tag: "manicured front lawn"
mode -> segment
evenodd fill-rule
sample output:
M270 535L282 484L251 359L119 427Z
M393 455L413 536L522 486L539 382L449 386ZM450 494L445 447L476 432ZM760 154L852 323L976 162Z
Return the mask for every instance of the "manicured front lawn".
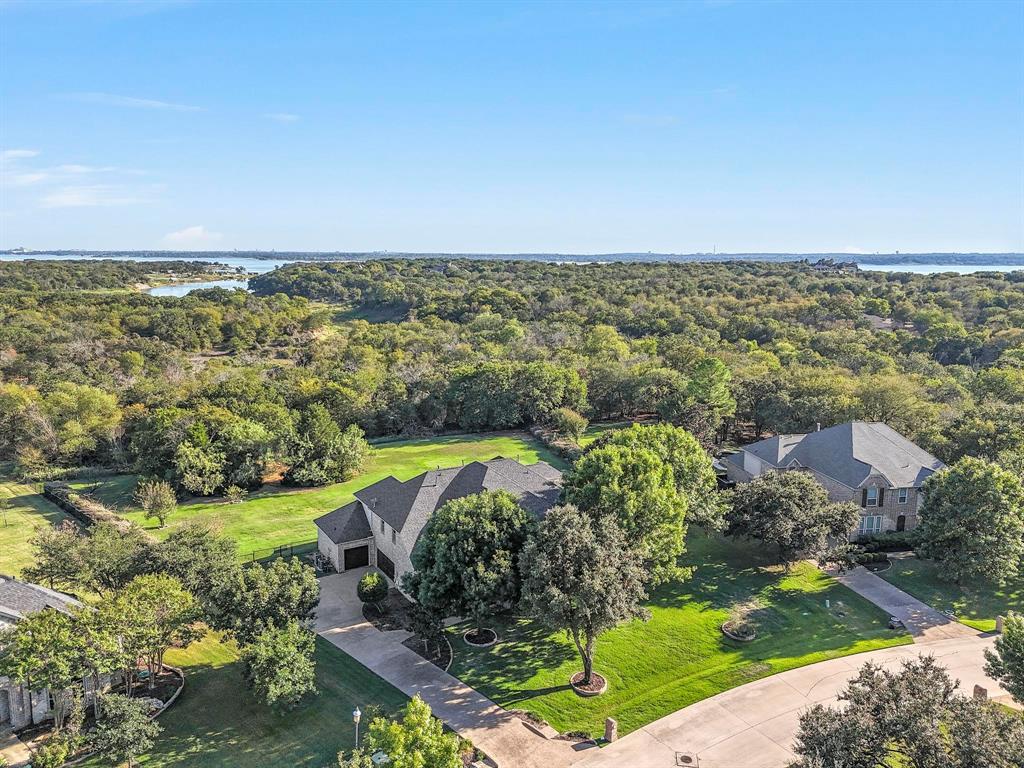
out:
M33 562L29 541L38 527L58 524L69 518L67 514L37 493L37 488L17 481L13 476L11 465L0 465L0 502L7 501L6 516L0 512L0 574L19 576L22 570Z
M365 470L351 481L321 488L297 489L268 485L239 504L227 504L221 499L196 499L182 504L169 520L167 529L157 529L155 521L147 521L141 512L133 508L134 475L103 479L95 493L100 500L119 509L124 516L162 537L186 520L203 519L219 525L223 533L239 542L239 556L244 559L269 555L272 548L285 544L316 540L316 530L312 520L352 500L354 492L390 474L401 480L406 480L426 470L454 466L475 460L486 460L499 456L517 459L526 464L542 460L564 469L564 462L524 432L482 435L461 435L386 442L375 445ZM91 487L93 483L74 483L80 487Z
M595 669L609 681L609 690L599 697L583 699L568 688L567 679L581 667L574 645L562 634L552 635L527 619L498 623L500 642L490 649L471 649L460 639L463 628L453 628L450 639L456 652L451 672L504 707L526 709L548 721L559 731L585 731L595 736L601 735L606 716L618 719L620 734L629 732L694 702L755 679L816 661L911 642L909 634L887 630L888 615L808 564L800 564L788 575L779 567L764 565L754 546L691 535L687 560L698 568L690 582L668 584L657 590L648 603L653 617L648 623L634 622L611 631L598 640ZM725 639L718 627L730 616L730 606L757 598L761 607L759 637L748 644ZM835 610L841 601L844 616Z
M357 704L364 713L363 728L376 713L391 716L408 700L402 693L323 639L317 637L317 696L305 699L294 711L278 715L255 699L245 687L236 647L212 634L184 651L168 652L168 663L184 668L187 686L173 707L158 719L164 729L151 753L139 761L147 766L185 768L279 768L283 766L307 766L311 768L334 765L337 751L354 747L354 730L351 714ZM85 764L90 768L106 765L95 758Z
M960 585L942 578L939 567L933 561L921 560L915 557L892 558L892 567L878 575L917 598L939 610L954 613L959 621L981 631L994 631L996 615L1006 615L1009 611L1024 612L1024 576L1020 576L1001 587L980 583L967 583Z

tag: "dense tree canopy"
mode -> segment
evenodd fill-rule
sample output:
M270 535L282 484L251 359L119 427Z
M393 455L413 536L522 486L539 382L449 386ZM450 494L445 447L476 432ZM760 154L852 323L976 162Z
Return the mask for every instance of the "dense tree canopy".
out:
M520 506L512 495L505 491L479 493L448 501L430 517L412 554L413 572L407 575L403 586L427 609L445 616L460 615L472 617L478 631L482 628L487 617L518 601L520 594L519 562L523 547L534 526L533 517Z
M923 488L925 499L920 511L920 523L917 529L919 555L939 560L942 573L958 583L966 579L982 579L997 584L1005 583L1019 572L1024 552L1024 488L1020 477L996 464L982 459L967 457L926 480Z
M727 533L732 536L742 536L762 541L776 550L779 560L788 567L799 557L819 557L827 551L831 540L843 540L856 526L860 511L854 503L831 503L827 490L808 473L796 471L766 473L745 484L740 485L731 493L730 508L726 515Z

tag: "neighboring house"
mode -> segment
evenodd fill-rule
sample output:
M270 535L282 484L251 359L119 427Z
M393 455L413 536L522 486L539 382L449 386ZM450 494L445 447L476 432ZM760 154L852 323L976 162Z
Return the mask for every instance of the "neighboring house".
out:
M525 466L514 460L499 457L485 462L476 461L459 467L429 471L405 482L389 476L355 493L356 500L315 520L318 530L318 549L340 572L373 564L394 583L400 585L402 576L412 569L411 554L429 517L448 501L484 491L504 490L513 494L523 508L539 517L558 502L561 492L561 473L544 461Z
M748 445L723 459L730 480L743 484L769 471L803 471L811 473L828 491L832 501L855 501L861 508L861 519L855 535L912 529L917 525L919 509L922 501L921 486L928 477L945 467L943 463L883 423L854 421L806 434L779 435Z
M38 585L21 581L11 577L0 575L0 631L13 626L28 614L44 610L57 610L68 613L72 607L82 605L72 597ZM0 675L0 733L6 729L16 730L41 722L50 716L50 696L47 690L31 691L22 683Z

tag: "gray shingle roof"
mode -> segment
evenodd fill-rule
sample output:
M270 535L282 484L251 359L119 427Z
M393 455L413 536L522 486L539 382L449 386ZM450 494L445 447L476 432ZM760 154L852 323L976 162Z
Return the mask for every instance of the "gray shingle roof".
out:
M894 487L919 487L928 476L945 467L942 462L907 439L884 423L854 421L806 434L780 435L748 445L743 449L774 466L786 468L793 462L833 478L852 488L858 487L872 474L880 475ZM742 458L726 458L742 466Z
M401 532L412 522L417 534L430 515L447 501L488 490L507 490L515 495L520 504L529 511L540 515L556 503L561 493L561 472L544 462L525 466L514 460L498 457L486 462L475 461L463 466L429 471L403 483L391 476L355 493L356 497L394 529Z
M314 520L315 524L335 543L346 541L352 541L371 537L372 533L361 503L356 500Z
M0 627L13 624L28 614L50 608L67 613L71 607L80 605L79 601L69 596L41 586L0 575Z

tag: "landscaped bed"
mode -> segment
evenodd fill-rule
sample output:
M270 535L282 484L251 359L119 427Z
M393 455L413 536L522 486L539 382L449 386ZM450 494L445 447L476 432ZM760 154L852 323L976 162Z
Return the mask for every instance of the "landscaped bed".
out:
M807 563L800 563L788 574L780 567L767 565L759 558L756 546L690 535L688 561L699 568L690 582L667 584L654 593L648 604L652 614L650 622L634 622L611 631L598 640L594 670L609 682L603 695L582 698L569 687L569 678L583 668L575 647L562 633L553 634L527 619L494 620L500 639L492 648L474 649L460 640L468 625L454 626L448 634L456 653L450 672L508 709L524 709L560 731L580 731L601 736L605 717L616 717L622 735L687 705L733 687L784 670L835 657L911 642L907 633L887 629L889 616ZM720 627L734 615L738 606L754 607L745 615L756 627L756 638L748 643L728 639Z
M518 458L523 464L543 460L563 468L564 463L532 437L524 433L492 433L484 435L459 435L377 443L362 473L350 481L320 488L289 488L271 484L236 504L226 504L222 498L190 500L180 505L163 530L152 520L147 521L132 500L136 479L134 475L121 475L96 481L70 484L75 487L96 488L91 493L101 502L119 510L127 518L150 530L153 535L162 538L186 520L203 519L219 525L224 534L238 542L240 559L269 557L279 545L316 540L316 532L312 520L352 500L354 492L389 475L404 481L424 471L499 456Z
M168 663L182 667L186 676L186 687L176 702L159 720L164 730L157 738L154 750L139 763L155 768L238 768L275 768L297 766L316 768L335 764L337 751L354 747L354 728L351 714L356 705L362 710L365 725L377 714L393 716L407 700L403 694L329 643L318 637L316 653L318 694L303 701L294 711L278 714L259 701L245 686L235 644L222 642L213 634L184 651L168 651ZM108 765L98 759L91 759L84 764L92 768Z
M879 576L938 610L956 617L962 623L985 632L994 631L998 615L1006 615L1009 611L1024 612L1024 576L1019 576L1002 587L981 583L967 583L959 585L942 577L941 568L932 561L921 560L914 556L892 557L892 567L883 572Z

